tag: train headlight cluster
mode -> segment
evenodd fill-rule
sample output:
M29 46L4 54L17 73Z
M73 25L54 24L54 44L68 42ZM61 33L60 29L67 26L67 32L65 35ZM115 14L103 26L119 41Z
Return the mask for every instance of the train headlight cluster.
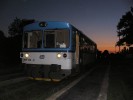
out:
M28 52L27 54L26 52L25 57L28 58L29 56Z
M67 58L67 54L66 53L62 54L63 53L57 53L57 58L62 58L60 57Z
M57 58L61 58L61 54L59 52L57 55Z
M64 53L63 56L65 59L67 56L67 54Z

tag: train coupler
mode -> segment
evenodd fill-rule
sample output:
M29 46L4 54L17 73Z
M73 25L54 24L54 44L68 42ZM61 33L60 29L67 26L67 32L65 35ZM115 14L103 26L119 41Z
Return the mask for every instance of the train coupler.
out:
M51 64L50 69L50 71L55 72L57 72L61 70L61 65L53 64Z

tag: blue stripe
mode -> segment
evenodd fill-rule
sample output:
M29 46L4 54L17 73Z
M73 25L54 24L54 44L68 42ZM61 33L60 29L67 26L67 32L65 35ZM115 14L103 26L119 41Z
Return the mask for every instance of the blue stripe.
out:
M61 28L59 29L64 28L70 28L71 26L69 23L65 22L57 22L45 21L47 24L48 25L44 27L40 27L39 24L41 22L36 22L28 25L24 27L24 31L38 30L42 30L51 29L56 29Z
M36 49L22 49L23 52L76 52L74 50L70 49L40 49L34 48Z

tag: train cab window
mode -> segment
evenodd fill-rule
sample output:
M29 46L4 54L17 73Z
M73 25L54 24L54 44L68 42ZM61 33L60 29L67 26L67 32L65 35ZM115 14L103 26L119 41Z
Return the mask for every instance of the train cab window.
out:
M28 48L28 33L24 33L23 44L23 48Z
M55 46L55 34L46 34L46 47L49 48L54 48Z
M65 29L57 29L59 30L55 29L57 30L45 30L44 33L44 47L47 48L68 48L69 46L69 31Z
M23 48L41 48L42 46L42 32L40 31L31 31L33 32L28 32L24 33L23 46Z

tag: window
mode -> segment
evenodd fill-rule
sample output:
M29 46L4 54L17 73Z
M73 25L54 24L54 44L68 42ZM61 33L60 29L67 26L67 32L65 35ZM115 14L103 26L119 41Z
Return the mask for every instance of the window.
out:
M23 46L25 48L41 48L42 46L42 32L40 31L31 31L33 32L28 32L24 33L24 37Z
M68 48L69 46L69 30L63 29L59 29L57 30L45 30L44 33L44 47L47 48Z
M60 29L56 30L45 30L43 35L43 31L35 31L25 32L23 38L23 48L68 48L69 46L69 30L65 29Z

